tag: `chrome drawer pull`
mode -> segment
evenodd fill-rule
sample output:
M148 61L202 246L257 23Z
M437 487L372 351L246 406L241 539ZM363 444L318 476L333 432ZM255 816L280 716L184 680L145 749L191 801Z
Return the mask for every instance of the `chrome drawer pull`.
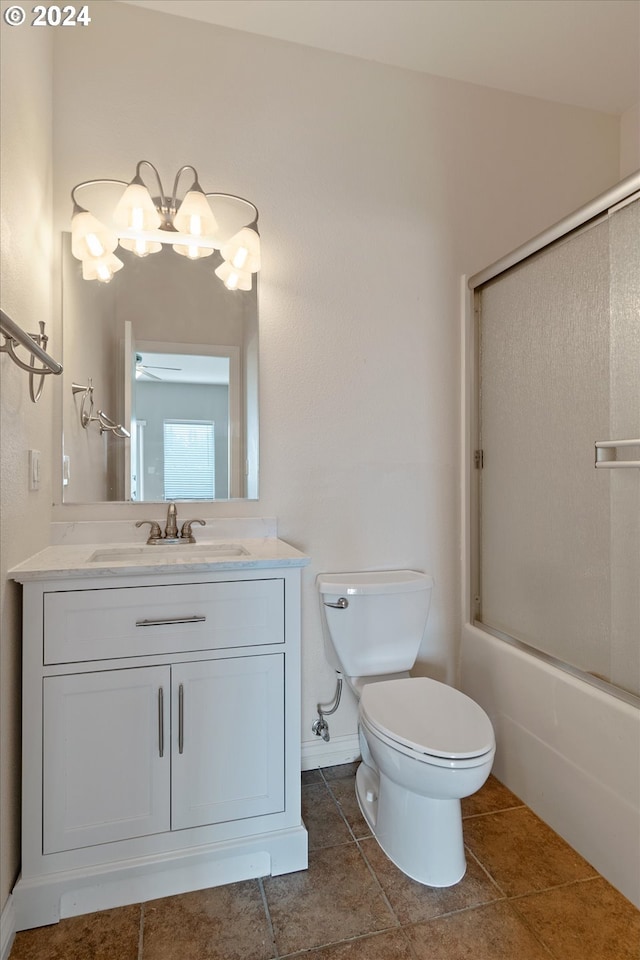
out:
M191 616L193 617L165 619L147 619L136 621L136 627L145 627L163 625L177 625L181 624L205 622L206 620L206 616Z
M184 693L183 684L179 684L179 707L178 714L179 712L178 737L178 744L179 754L183 754L184 742Z
M163 689L161 686L158 691L158 710L159 732L159 755L161 759L164 755L164 716L163 693Z

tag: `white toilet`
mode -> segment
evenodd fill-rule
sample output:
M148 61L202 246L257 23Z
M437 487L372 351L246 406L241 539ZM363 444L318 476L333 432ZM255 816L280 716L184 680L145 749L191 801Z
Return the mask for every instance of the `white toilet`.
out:
M477 791L489 777L495 753L495 737L489 718L479 705L455 688L425 677L411 678L408 671L414 666L427 621L433 584L431 576L408 570L320 575L316 579L320 595L327 657L359 699L359 731L362 760L356 775L356 793L362 812L384 853L408 876L429 886L444 887L458 883L466 869L463 841L460 799Z

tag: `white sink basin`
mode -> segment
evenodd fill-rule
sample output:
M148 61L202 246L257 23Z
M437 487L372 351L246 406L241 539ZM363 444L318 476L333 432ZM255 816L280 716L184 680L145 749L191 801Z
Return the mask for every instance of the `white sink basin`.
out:
M219 543L183 544L171 544L130 546L100 549L94 552L89 558L88 562L131 561L162 559L198 560L231 558L250 555L243 546L236 544Z

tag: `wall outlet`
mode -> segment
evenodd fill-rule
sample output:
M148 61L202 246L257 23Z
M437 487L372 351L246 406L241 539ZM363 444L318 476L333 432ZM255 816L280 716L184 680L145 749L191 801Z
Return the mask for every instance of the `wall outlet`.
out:
M29 483L29 490L40 490L40 479L41 475L40 468L40 463L41 453L37 450L28 450L28 457Z

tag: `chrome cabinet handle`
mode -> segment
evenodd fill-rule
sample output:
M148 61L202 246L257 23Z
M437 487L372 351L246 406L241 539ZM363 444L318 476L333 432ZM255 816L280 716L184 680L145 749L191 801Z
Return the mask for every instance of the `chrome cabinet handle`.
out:
M323 601L324 605L328 607L339 609L346 609L349 604L348 600L344 597L340 597L336 603Z
M179 696L178 697L178 746L179 754L183 754L184 742L184 691L183 684L180 684L178 692Z
M195 616L180 618L181 617L165 619L147 619L136 621L136 627L145 627L163 625L169 625L206 622L206 616L202 616L194 615Z
M163 689L161 686L158 691L158 713L159 735L159 755L161 759L164 755L164 701Z

